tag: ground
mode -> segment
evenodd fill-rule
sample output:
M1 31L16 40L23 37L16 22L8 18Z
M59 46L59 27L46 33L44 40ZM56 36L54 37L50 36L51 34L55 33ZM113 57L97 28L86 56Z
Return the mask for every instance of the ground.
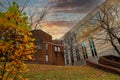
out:
M103 71L98 69L87 66L56 66L48 65L32 64L27 64L29 69L30 69L30 72L24 75L26 77L30 78L30 80L120 80L120 76L118 76L118 75L106 72Z

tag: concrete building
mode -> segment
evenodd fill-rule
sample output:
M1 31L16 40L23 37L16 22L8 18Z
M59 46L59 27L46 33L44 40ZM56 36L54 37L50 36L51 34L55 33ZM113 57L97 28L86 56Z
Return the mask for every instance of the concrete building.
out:
M103 15L100 9L105 6L106 2L103 3L103 4L99 6L91 12L85 17L72 29L68 32L62 37L63 41L64 48L65 64L68 65L81 65L85 64L86 61L84 60L88 58L94 61L98 61L96 60L99 59L99 56L108 55L118 55L114 49L109 42L110 41L105 40L106 38L107 33L101 28L97 21L99 21L100 18L104 16ZM116 28L119 28L118 31L118 35L120 38L120 29L119 27ZM118 44L117 41L116 42L115 40L116 44Z
M33 30L32 33L33 33L32 37L36 39L35 41L36 47L37 45L36 52L33 56L35 60L33 61L36 63L44 64L57 65L64 65L64 53L62 43L61 44L58 40L59 43L56 42L52 40L52 36L41 30Z

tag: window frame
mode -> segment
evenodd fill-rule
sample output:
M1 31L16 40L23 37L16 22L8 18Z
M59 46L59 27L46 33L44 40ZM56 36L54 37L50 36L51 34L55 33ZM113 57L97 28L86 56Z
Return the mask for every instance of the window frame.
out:
M47 53L45 56L45 62L47 63L49 61L49 57Z
M49 44L47 43L44 45L46 46L46 50L50 49L49 48Z
M37 47L35 48L39 49L42 49L43 41L40 39L36 39L35 43Z
M59 46L57 49L58 49L58 52L62 51L61 50Z

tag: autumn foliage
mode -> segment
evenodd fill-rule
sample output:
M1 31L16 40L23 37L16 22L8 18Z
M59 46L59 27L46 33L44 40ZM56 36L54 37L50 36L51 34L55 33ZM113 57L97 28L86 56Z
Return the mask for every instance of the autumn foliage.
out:
M31 37L32 33L30 32L31 26L30 27L27 21L27 17L25 13L21 13L19 10L19 7L14 1L12 6L8 8L8 10L4 12L0 12L0 80L26 80L21 75L27 71L27 68L24 62L27 60L32 60L32 55L34 52L35 45L33 43L34 39L32 38Z

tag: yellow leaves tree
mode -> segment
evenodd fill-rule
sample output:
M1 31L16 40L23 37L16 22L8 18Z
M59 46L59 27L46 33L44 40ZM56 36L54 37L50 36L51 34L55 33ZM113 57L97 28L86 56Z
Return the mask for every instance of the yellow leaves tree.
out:
M34 53L35 45L33 43L34 39L32 38L31 37L32 33L30 32L31 28L32 27L28 25L27 18L26 14L19 11L19 7L16 3L14 1L12 6L8 8L8 10L4 12L0 12L0 80L25 80L22 76L27 70L27 68L24 62L27 60L32 60L32 54Z

